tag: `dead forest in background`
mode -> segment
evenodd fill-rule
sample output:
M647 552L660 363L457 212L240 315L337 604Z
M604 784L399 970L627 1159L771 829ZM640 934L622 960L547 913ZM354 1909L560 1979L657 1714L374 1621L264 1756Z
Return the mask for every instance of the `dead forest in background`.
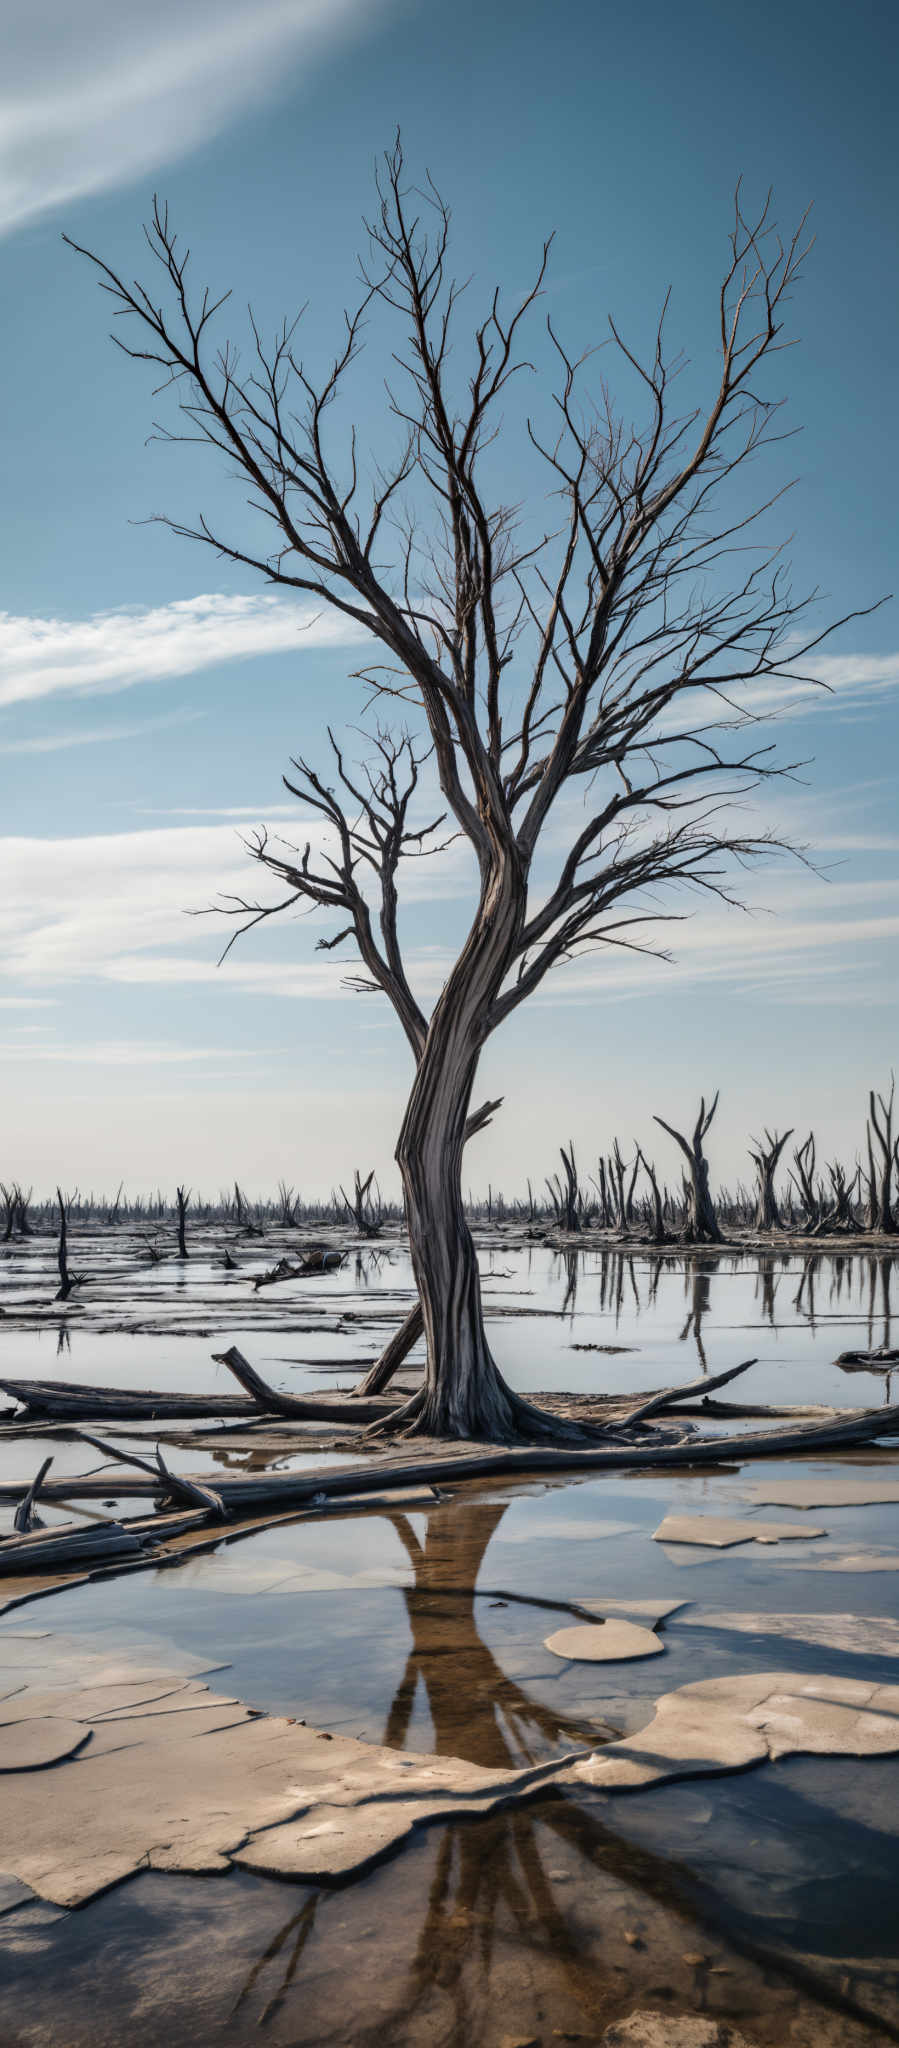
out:
M559 1166L536 1185L528 1179L526 1196L508 1195L489 1184L485 1195L469 1192L465 1211L478 1228L513 1226L542 1238L605 1232L645 1245L725 1243L729 1237L848 1238L899 1235L899 1132L896 1128L894 1080L888 1094L870 1090L863 1148L851 1163L820 1157L814 1129L800 1141L794 1128L765 1130L747 1147L752 1173L713 1191L706 1142L720 1099L702 1100L693 1128L682 1131L659 1116L654 1119L678 1154L679 1182L665 1173L636 1140L623 1145L617 1134L591 1171L580 1167L573 1138L559 1148ZM112 1196L76 1188L38 1197L21 1179L0 1180L0 1239L3 1243L58 1233L61 1292L77 1284L68 1267L69 1227L126 1227L138 1233L150 1262L172 1250L188 1258L191 1224L205 1228L217 1224L251 1237L273 1229L302 1231L343 1226L367 1239L404 1232L404 1205L382 1194L374 1168L364 1174L356 1168L351 1188L339 1183L326 1198L307 1197L283 1178L272 1196L251 1197L238 1182L209 1198L180 1183L173 1192L128 1195L122 1182Z

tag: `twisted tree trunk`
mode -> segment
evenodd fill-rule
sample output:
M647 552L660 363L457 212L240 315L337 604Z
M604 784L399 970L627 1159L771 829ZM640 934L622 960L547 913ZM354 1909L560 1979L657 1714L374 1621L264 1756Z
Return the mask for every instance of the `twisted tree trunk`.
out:
M477 1256L463 1206L462 1158L477 1052L464 1042L443 1043L453 1036L451 1019L445 1031L430 1033L408 1104L396 1151L404 1191L412 1261L418 1288L426 1346L425 1383L405 1412L405 1420L427 1434L497 1440L520 1433L519 1403L507 1387L491 1354L485 1328Z

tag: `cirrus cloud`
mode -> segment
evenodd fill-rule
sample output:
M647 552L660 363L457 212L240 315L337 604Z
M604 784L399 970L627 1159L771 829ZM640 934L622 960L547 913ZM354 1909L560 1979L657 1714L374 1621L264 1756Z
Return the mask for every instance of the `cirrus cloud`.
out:
M0 613L0 707L63 694L94 695L118 692L146 682L173 680L228 661L353 644L359 633L342 615L263 593L251 596L211 593L150 608L122 607L94 614L83 620Z
M209 141L236 118L303 77L337 42L375 25L388 11L389 0L157 0L151 9L136 0L44 0L37 9L27 0L7 0L4 16L4 61L0 100L0 235L79 199L127 183Z

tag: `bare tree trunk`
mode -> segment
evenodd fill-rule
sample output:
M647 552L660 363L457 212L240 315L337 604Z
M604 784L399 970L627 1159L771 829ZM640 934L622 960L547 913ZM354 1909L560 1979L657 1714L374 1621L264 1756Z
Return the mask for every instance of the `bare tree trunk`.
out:
M756 1166L758 1182L758 1197L754 1220L755 1228L763 1232L780 1228L780 1216L776 1199L774 1184L775 1175L782 1152L792 1131L792 1127L782 1135L765 1130L765 1143L755 1140L756 1149L749 1152Z
M807 1235L812 1233L820 1222L823 1209L823 1190L815 1188L816 1154L814 1133L810 1131L802 1146L794 1150L793 1158L796 1170L792 1177L799 1194L804 1214L804 1229Z
M679 1145L690 1167L690 1179L685 1181L685 1218L684 1237L689 1242L723 1242L710 1189L709 1166L704 1154L703 1143L715 1114L719 1098L718 1092L707 1111L703 1097L691 1141L656 1114L653 1118Z
M479 986L477 1006L464 1002L455 976L447 983L431 1021L395 1150L404 1192L412 1262L419 1294L427 1353L424 1386L397 1414L375 1430L391 1433L397 1428L430 1435L493 1440L536 1439L570 1434L571 1429L514 1394L504 1381L491 1352L485 1329L477 1255L465 1213L462 1184L462 1160L466 1139L484 1122L487 1111L470 1118L469 1105L490 1002L503 979L507 931L515 929L524 903L508 868L497 877L492 917L470 944L480 959L466 971L466 994L473 980Z
M654 1165L646 1158L638 1144L637 1149L637 1163L642 1164L650 1183L652 1194L652 1239L654 1243L661 1244L667 1242L668 1234L665 1228L663 1202Z
M477 1255L464 1211L461 1168L469 1102L477 1053L440 1042L453 1036L451 1021L443 1033L429 1036L406 1111L396 1153L404 1190L412 1260L418 1287L427 1352L425 1385L407 1409L407 1419L427 1434L473 1438L509 1438L518 1433L516 1402L494 1362L485 1331Z
M883 1095L875 1096L873 1089L869 1097L868 1145L873 1177L874 1165L871 1133L876 1139L880 1156L878 1173L872 1187L874 1197L872 1222L875 1229L886 1234L895 1234L897 1226L892 1207L892 1181L894 1162L894 1150L892 1127L895 1091L895 1080L892 1076L890 1094L886 1100Z
M626 1226L626 1199L624 1185L624 1163L617 1137L613 1140L613 1148L609 1163L611 1180L614 1187L617 1212L617 1226L620 1233L624 1234Z
M178 1223L178 1249L179 1257L185 1259L189 1256L186 1241L186 1214L191 1192L180 1185L176 1191Z
M59 1210L59 1231L57 1259L60 1283L56 1298L62 1300L67 1300L72 1290L73 1282L68 1266L67 1257L67 1224L66 1205L61 1189L57 1187L57 1195Z

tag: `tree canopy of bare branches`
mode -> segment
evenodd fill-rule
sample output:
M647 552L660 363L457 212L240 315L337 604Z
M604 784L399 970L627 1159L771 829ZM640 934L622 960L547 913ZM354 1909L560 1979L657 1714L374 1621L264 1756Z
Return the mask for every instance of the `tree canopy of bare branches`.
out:
M806 222L782 241L767 203L752 216L738 191L715 317L716 362L704 400L679 409L677 380L684 363L666 344L667 299L647 354L641 354L610 321L607 345L639 403L635 425L587 354L574 355L539 308L551 247L544 245L531 284L512 301L490 288L480 311L450 268L450 211L430 180L413 188L398 140L381 164L358 293L329 366L316 377L302 355L302 322L286 322L269 342L250 314L248 359L219 335L226 294L195 286L187 252L159 203L147 229L152 281L132 283L92 256L115 316L115 338L180 408L164 436L202 442L243 487L248 513L231 524L168 518L170 528L281 590L306 595L345 617L377 650L359 674L374 721L359 769L333 732L327 773L300 755L286 786L328 830L328 852L282 846L260 833L249 850L279 887L276 898L230 902L241 930L296 904L333 912L337 929L320 943L356 948L355 986L387 995L410 1044L416 1071L397 1149L427 1345L426 1385L401 1417L401 1427L466 1436L511 1437L557 1427L511 1393L494 1364L484 1329L477 1263L461 1200L462 1147L484 1113L470 1107L482 1046L558 964L589 949L657 950L663 897L677 886L734 901L734 871L778 845L767 829L753 830L736 802L788 769L758 732L772 682L803 673L825 633L808 622L810 598L794 596L779 541L766 540L766 516L781 491L751 493L748 473L781 433L780 400L765 381L786 340L785 317L808 245ZM437 850L450 832L465 837L478 866L471 925L429 1014L418 999L397 924L402 864ZM392 456L374 466L359 448L351 401L353 366L370 328L387 349L384 419L394 439ZM507 502L500 479L526 456L537 480L523 508ZM521 396L528 377L537 395L530 415Z

